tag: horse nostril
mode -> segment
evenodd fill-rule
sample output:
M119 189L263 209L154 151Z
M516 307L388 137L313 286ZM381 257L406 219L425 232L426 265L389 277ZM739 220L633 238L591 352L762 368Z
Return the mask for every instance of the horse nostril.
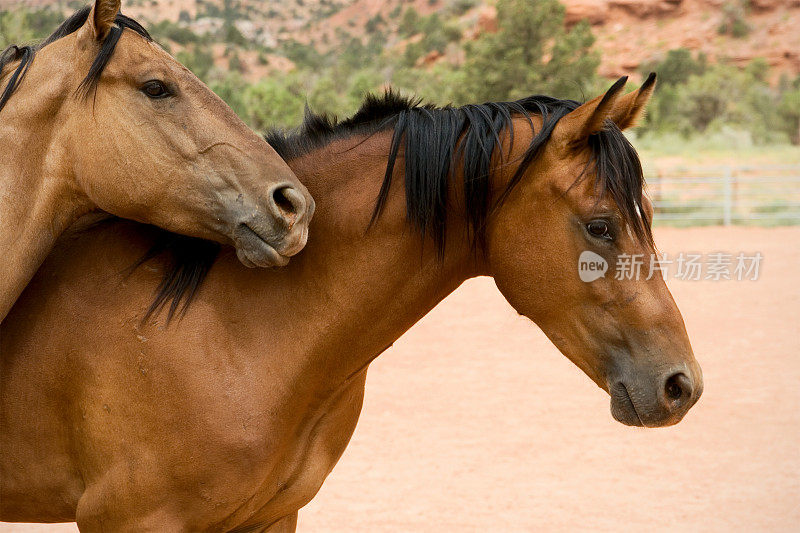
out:
M677 401L682 399L691 397L692 393L692 383L688 376L679 372L668 377L665 383L665 393L670 400Z
M284 219L290 226L305 213L306 206L303 195L291 185L282 185L274 188L271 192L270 199L274 214L279 217Z
M673 382L669 382L666 386L666 391L668 396L672 399L679 399L682 395L682 390L678 384Z
M287 197L285 191L287 190L284 188L274 190L272 196L272 200L280 210L288 214L295 214L295 207L291 200Z

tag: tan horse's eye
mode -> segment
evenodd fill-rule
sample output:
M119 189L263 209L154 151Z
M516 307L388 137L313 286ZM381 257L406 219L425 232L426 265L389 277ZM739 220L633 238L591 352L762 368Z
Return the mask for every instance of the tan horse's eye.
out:
M599 238L611 240L612 237L609 230L609 226L607 222L600 220L596 220L588 223L586 227L589 233L594 237Z
M155 99L163 98L169 96L171 94L164 83L158 80L150 80L141 87L141 91L150 98Z

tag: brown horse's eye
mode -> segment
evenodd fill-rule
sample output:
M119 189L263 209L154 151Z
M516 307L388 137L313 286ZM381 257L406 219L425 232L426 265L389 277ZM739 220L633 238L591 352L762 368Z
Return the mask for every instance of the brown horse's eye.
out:
M609 230L609 226L607 222L600 220L594 220L596 221L589 222L586 227L589 233L594 237L599 238L611 240L611 235Z
M141 87L141 91L150 98L154 99L158 99L170 96L170 92L169 91L164 83L158 80L150 80Z

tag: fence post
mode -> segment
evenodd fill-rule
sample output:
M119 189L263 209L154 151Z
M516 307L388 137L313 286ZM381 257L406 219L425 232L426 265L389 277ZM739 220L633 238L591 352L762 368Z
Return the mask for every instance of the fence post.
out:
M724 170L723 183L723 224L729 227L732 223L732 170L730 166L726 166Z
M655 187L653 200L655 204L660 204L662 195L662 184L664 173L662 168L658 168L657 172L656 183L656 187Z

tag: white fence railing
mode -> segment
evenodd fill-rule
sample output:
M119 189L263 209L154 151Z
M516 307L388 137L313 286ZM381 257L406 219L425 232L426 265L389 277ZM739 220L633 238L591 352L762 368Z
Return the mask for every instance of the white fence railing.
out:
M655 207L654 222L672 225L746 224L783 225L800 224L800 164L796 165L688 167L646 173L647 189Z

